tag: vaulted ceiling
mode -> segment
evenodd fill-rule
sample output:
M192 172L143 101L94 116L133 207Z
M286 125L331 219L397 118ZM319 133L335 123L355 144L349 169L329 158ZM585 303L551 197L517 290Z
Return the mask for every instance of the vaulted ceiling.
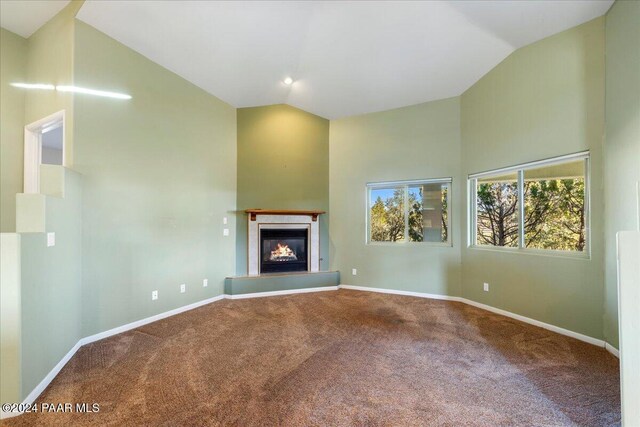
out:
M69 2L69 0L0 0L0 26L25 38L27 38L64 8Z
M232 105L240 107L285 103L330 119L399 107L459 95L516 49L604 14L614 0L531 1L170 1L89 1L79 10L78 18ZM293 85L284 85L283 80L287 75L294 79Z

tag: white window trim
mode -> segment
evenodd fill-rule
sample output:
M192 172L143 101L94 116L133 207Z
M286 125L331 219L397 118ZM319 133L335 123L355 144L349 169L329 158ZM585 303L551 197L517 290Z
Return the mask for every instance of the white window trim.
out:
M376 182L366 184L366 192L365 209L366 213L365 244L373 246L394 246L399 247L416 245L421 246L448 247L453 247L452 229L453 219L452 209L453 177L442 178L411 180ZM405 215L405 240L400 242L385 242L371 241L370 236L370 227L371 222L370 213L370 207L371 191L377 189L390 189L400 187L408 187L412 185L431 184L439 183L448 184L449 188L447 204L448 206L448 223L447 242L413 242L408 240L408 215ZM408 204L408 192L404 191L404 202L405 208Z
M467 187L468 195L467 247L474 250L503 252L508 253L586 259L591 259L591 170L590 151L585 151L562 156L530 162L498 169L481 172L468 175L468 183ZM572 162L570 161L584 160L585 164L585 241L585 250L581 252L575 251L529 248L525 247L523 227L524 211L524 171L552 165ZM500 175L517 172L518 180L518 225L519 229L518 244L517 248L477 244L477 179L482 177Z

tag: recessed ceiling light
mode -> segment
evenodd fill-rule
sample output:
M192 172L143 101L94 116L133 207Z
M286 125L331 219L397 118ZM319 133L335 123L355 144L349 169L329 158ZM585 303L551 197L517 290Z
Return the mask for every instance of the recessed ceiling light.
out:
M283 82L287 85L291 85L293 83L293 79L290 77L286 77Z

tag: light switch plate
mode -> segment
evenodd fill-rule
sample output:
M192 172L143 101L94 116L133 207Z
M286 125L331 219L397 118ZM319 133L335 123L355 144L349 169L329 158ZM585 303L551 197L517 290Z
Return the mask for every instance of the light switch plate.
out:
M47 233L47 246L50 247L55 246L55 232L51 232Z
M228 218L227 217L223 217L223 223L225 226L228 222Z
M223 231L223 236L229 236L229 230L228 228L224 228Z

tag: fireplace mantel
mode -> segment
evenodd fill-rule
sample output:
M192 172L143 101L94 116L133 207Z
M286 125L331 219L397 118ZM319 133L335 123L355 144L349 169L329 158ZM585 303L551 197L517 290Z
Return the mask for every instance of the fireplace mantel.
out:
M249 214L251 222L256 220L256 215L292 215L311 216L313 222L317 221L318 216L327 212L319 210L290 210L262 209L246 209L245 212Z

